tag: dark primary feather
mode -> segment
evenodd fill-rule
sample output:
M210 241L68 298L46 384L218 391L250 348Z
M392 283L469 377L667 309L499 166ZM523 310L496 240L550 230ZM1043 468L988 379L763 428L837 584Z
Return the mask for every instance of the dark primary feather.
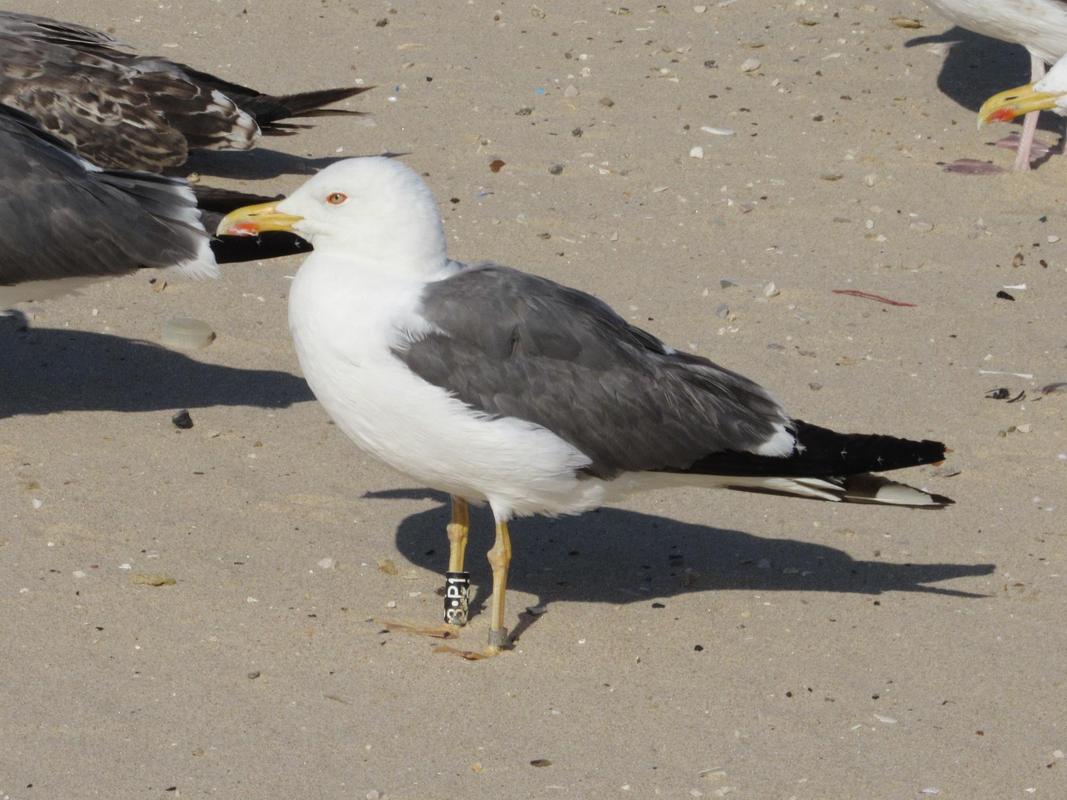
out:
M422 314L442 332L421 337L395 353L420 377L451 392L472 407L494 416L511 416L534 422L551 430L592 458L588 471L600 477L611 477L623 471L685 470L706 454L720 450L743 451L756 448L775 432L774 423L788 421L778 404L758 385L701 357L671 351L652 335L627 323L597 298L542 278L489 264L468 269L444 281L429 284L424 292Z
M511 416L538 424L551 430L591 458L587 472L606 479L625 471L663 471L736 476L811 477L835 478L870 471L890 470L943 460L944 445L932 441L913 442L888 436L838 433L789 418L772 397L754 382L698 356L671 350L650 334L626 322L597 298L539 277L493 265L469 268L424 290L421 312L438 331L414 338L393 352L416 374L490 416ZM799 445L788 457L763 456L754 452L775 433L778 423L796 434Z
M844 434L794 419L790 428L796 432L798 446L790 456L783 458L748 453L726 452L710 453L692 464L686 471L703 474L742 476L808 477L831 477L851 475L869 471L880 472L939 462L945 459L946 451L944 443L928 440L916 441L878 434Z
M345 87L296 93L287 95L269 95L252 88L222 79L183 64L176 64L184 73L200 84L217 90L232 100L244 111L253 117L265 135L290 133L284 126L275 125L281 120L298 117L341 116L361 116L364 112L323 107L349 98L370 90L373 86Z
M185 163L190 149L246 149L254 146L262 128L285 134L287 127L275 123L290 116L355 113L320 107L365 91L368 87L349 87L273 97L160 57L143 57L127 52L110 36L84 27L13 12L0 12L0 102L24 111L39 120L46 129L71 143L79 152L100 166L158 171Z
M184 220L196 201L181 180L143 173L92 170L60 140L43 131L31 117L0 105L0 231L0 285L12 285L25 281L72 277L122 275L143 266L166 267L194 259L205 238L206 232Z

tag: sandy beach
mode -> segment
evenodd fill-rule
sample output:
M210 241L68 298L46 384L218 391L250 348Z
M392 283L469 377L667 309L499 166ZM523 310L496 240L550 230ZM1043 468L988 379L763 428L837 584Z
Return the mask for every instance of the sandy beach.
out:
M150 52L274 93L365 83L377 88L344 104L369 116L327 119L249 152L197 154L186 167L203 183L269 194L289 192L335 158L394 152L425 175L441 206L452 258L512 265L597 294L641 328L765 384L797 418L838 429L942 440L954 451L943 465L901 472L900 478L957 500L938 513L688 489L650 493L578 518L517 520L507 619L518 640L504 656L476 663L433 653L431 640L386 632L376 619L439 620L448 501L357 449L329 420L301 379L286 323L286 293L300 258L228 266L219 281L150 283L152 272L94 285L80 295L26 305L0 323L0 799L163 798L729 798L763 800L1058 798L1067 795L1067 392L1043 394L1040 387L1067 380L1067 157L1054 154L1030 174L955 175L941 165L965 157L1010 167L1014 151L994 145L1018 126L975 127L975 109L989 95L1028 80L1026 51L954 28L917 0L837 4L759 0L696 4L278 2L25 0L17 9L93 26ZM476 612L458 644L482 647L488 625L490 515L477 512L470 551ZM191 352L161 347L162 325L172 317L202 318L218 333L212 346ZM1063 125L1051 117L1037 136L1057 145ZM170 419L187 408L194 427L180 431Z

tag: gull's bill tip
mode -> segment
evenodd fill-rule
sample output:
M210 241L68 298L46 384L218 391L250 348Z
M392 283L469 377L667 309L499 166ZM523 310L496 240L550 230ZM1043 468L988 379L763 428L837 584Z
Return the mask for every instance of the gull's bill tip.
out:
M280 201L269 202L241 207L227 214L221 221L216 230L216 235L241 236L254 236L266 231L293 231L293 225L304 218L282 212L276 209Z

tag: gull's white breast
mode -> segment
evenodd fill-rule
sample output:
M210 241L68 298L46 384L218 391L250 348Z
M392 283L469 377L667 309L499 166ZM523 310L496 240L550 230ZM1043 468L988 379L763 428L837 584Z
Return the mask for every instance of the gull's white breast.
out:
M604 481L577 478L574 471L589 463L588 457L542 426L510 417L491 419L413 373L390 350L404 339L404 332L425 333L432 329L418 311L424 282L408 277L382 275L380 271L365 271L336 257L316 251L305 261L291 287L289 308L290 326L301 367L314 394L338 426L356 443L396 469L429 486L476 501L489 500L498 516L575 513L598 506L604 501Z

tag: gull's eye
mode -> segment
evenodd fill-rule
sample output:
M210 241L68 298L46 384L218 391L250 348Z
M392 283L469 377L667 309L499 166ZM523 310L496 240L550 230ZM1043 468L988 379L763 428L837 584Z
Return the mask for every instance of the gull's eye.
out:
M329 194L326 199L329 204L334 205L340 205L344 203L348 200L348 196L346 194L339 192L334 192Z

